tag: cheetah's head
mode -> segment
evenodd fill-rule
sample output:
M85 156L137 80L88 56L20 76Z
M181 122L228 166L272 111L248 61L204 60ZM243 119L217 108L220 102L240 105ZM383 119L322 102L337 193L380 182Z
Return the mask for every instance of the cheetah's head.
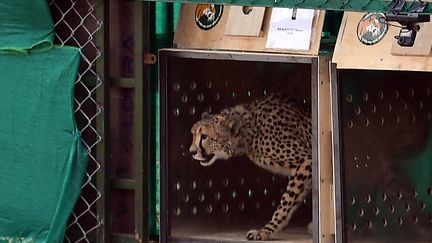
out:
M220 114L216 115L210 115L207 113L203 113L201 120L194 124L191 130L193 138L189 151L194 159L200 162L201 166L209 166L219 159L226 160L230 158L234 155L238 142L237 136L239 132L241 124L240 118L236 116L227 117Z

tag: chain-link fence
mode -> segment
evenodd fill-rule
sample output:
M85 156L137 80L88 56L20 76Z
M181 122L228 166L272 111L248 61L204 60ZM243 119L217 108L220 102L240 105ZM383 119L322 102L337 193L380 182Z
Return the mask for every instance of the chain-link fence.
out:
M96 120L101 114L102 110L96 99L96 91L102 87L102 80L96 71L96 61L101 58L101 53L96 44L96 34L102 27L102 23L96 15L96 9L104 1L96 0L48 0L55 25L55 43L61 45L66 45L75 46L81 48L81 63L75 86L75 117L80 130L83 142L88 151L89 157L89 164L81 194L74 211L69 220L65 240L65 242L87 242L94 241L96 230L101 224L97 216L96 203L102 197L96 186L96 177L98 172L100 172L100 163L96 157L96 146L101 142L102 138L96 128Z

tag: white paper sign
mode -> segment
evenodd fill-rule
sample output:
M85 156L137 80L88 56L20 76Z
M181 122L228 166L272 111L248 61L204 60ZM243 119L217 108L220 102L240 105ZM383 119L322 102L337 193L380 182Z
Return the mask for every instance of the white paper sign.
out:
M273 49L284 49L305 50L309 50L311 39L312 25L314 14L314 10L304 9L297 9L296 11L295 19L293 19L293 9L287 8L273 8L270 22L268 35L266 44L266 48Z

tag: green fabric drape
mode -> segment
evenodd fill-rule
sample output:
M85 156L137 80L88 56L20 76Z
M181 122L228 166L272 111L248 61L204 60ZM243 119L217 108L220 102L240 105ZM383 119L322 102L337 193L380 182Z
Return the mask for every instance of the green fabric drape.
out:
M0 0L0 54L6 52L20 52L25 53L31 50L43 51L52 48L54 35L54 27L48 6L46 0L16 1L18 0Z
M79 196L87 165L87 155L80 138L80 134L75 123L73 109L74 86L80 58L79 48L53 46L53 25L46 0L21 1L9 0L0 0L0 155L0 243L31 242L40 243L45 242L50 243L63 242L67 221Z

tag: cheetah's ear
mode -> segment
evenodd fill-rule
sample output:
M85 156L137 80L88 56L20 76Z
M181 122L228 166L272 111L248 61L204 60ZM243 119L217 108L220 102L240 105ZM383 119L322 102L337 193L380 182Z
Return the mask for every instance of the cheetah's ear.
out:
M209 119L210 118L210 114L206 112L203 112L201 116L201 119Z
M241 120L240 116L236 115L235 115L227 119L227 123L226 123L228 128L229 128L231 133L235 135L237 135L241 127Z

